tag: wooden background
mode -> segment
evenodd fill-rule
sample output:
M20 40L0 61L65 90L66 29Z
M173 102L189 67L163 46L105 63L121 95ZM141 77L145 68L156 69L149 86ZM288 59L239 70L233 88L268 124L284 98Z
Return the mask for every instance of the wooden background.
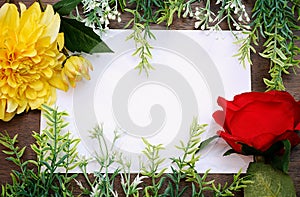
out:
M11 122L4 122L0 121L0 130L1 132L5 130L9 132L11 136L19 134L19 147L27 146L33 142L33 138L31 137L32 131L39 131L40 112L37 110L15 116ZM269 77L268 72L268 61L260 57L256 54L252 54L253 67L251 67L252 73L251 75L252 79L252 91L265 91L265 86L261 79L265 77ZM292 151L289 173L293 180L297 191L297 196L300 196L300 144ZM300 100L300 77L292 73L292 74L283 77L286 86L286 90L294 96L296 100ZM13 168L12 163L5 161L5 155L0 151L0 183L1 185L11 181L9 174L11 169ZM175 19L174 22L170 29L186 29L190 30L194 29L194 19ZM231 181L232 175L224 174L213 174L209 176L215 179L219 182ZM120 24L116 23L112 23L110 27L113 28L123 28L126 23L129 19L131 15L124 14L122 17L122 21ZM246 0L245 3L247 9L250 13L255 1L251 0ZM34 154L28 148L25 154L25 159L34 158ZM159 29L165 29L165 25L156 25L152 28ZM53 4L59 0L45 0L42 2ZM34 0L25 0L23 1L26 5L30 5ZM6 1L0 0L0 6ZM261 51L261 46L257 47L258 52ZM15 3L20 2L17 0L11 1ZM212 9L217 9L217 7L213 5ZM237 196L242 196L242 193L238 193ZM0 146L0 150L4 147ZM186 196L189 196L188 192Z

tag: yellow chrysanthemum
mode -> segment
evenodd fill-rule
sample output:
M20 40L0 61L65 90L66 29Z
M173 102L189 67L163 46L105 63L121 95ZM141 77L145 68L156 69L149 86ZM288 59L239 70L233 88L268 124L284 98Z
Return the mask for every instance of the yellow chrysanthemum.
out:
M13 4L6 3L0 9L0 88L0 119L7 121L11 119L14 115L29 109L37 109L44 103L50 104L54 102L56 98L55 94L56 88L67 90L69 86L62 79L61 75L62 63L66 57L60 51L64 44L63 34L59 33L60 21L59 15L54 13L52 6L48 5L43 13L38 3L34 3L27 10L24 4L20 4L21 13L19 13L17 7Z
M90 61L81 56L76 55L68 57L63 66L62 73L62 77L65 83L70 83L71 86L74 87L76 86L76 82L80 81L84 78L88 80L90 80L89 70L93 70L92 63L91 65Z

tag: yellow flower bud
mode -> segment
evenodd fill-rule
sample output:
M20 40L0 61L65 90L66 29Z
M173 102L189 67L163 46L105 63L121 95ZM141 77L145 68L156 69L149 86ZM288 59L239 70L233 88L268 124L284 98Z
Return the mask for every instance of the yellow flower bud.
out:
M90 80L89 70L93 70L92 63L91 65L90 61L83 57L82 56L74 55L75 56L70 56L65 62L62 71L62 75L64 79L68 79L68 81L72 87L75 87L76 86L76 82L81 81L83 77L84 78L88 80Z

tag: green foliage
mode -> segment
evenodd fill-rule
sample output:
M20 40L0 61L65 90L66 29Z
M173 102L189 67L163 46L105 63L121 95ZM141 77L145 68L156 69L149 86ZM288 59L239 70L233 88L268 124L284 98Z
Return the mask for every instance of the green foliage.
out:
M132 163L115 150L115 144L121 135L115 130L115 136L112 143L108 145L103 132L103 125L97 126L91 132L91 137L97 141L99 149L91 159L82 159L78 162L77 147L79 140L71 138L70 133L65 131L67 124L63 118L68 114L43 105L44 112L43 114L47 120L47 126L40 134L35 132L33 136L36 142L31 145L31 149L36 153L37 159L23 161L22 158L26 149L18 147L17 135L12 138L7 134L0 134L0 144L6 148L2 151L8 156L7 160L15 164L20 169L12 171L11 175L13 183L11 184L2 185L2 191L1 196L5 197L8 196L19 197L28 196L32 197L37 196L73 196L72 189L70 185L71 181L75 180L82 191L82 195L87 195L100 197L109 196L117 196L118 194L115 189L115 182L117 177L120 176L123 193L126 197L132 196L137 197L141 194L150 197L184 196L185 191L190 187L194 196L204 196L203 191L211 191L216 196L232 196L233 192L245 187L250 182L243 178L239 177L240 173L234 176L234 181L228 185L215 185L214 180L206 180L209 170L202 176L196 171L196 164L200 157L197 153L200 147L205 147L201 141L200 136L205 130L206 125L201 125L197 123L196 118L193 122L190 129L190 138L186 143L182 142L176 147L183 152L181 157L171 159L175 165L170 166L172 173L166 175L167 168L159 169L166 158L161 158L160 151L164 149L161 144L155 145L150 144L146 139L142 139L145 145L143 153L148 162L142 163L141 171L142 177L138 173L133 180L130 169ZM78 166L79 166L86 181L87 187L80 182L76 180L77 174L69 175L68 171ZM93 177L89 176L87 170L88 165L91 160L96 160L100 168L93 173ZM147 185L143 185L146 178L151 180L151 184ZM190 184L183 187L180 185L187 180ZM167 188L162 187L167 179ZM204 144L211 142L214 138L207 140Z
M99 53L112 52L110 48L100 39L99 35L98 35L94 32L92 28L88 27L85 26L84 23L78 21L74 19L71 19L63 17L61 19L61 24L60 31L65 33L64 34L65 40L65 45L67 49L73 52Z
M286 174L279 170L274 169L271 165L256 162L254 163L250 163L247 172L248 173L250 178L253 182L254 183L248 186L248 187L244 189L244 196L247 197L259 196L282 197L296 197L296 195L294 185L292 179Z
M149 62L152 57L151 51L152 47L149 43L147 39L155 39L155 36L151 33L150 28L150 23L155 22L155 14L153 14L152 6L156 5L160 1L142 0L133 0L128 3L136 3L136 9L125 9L125 11L131 13L133 17L127 24L125 27L126 28L132 25L133 33L128 36L126 40L133 39L136 45L136 51L132 55L139 55L140 61L135 68L139 70L139 74L144 70L148 76L150 69L154 69ZM139 13L143 10L143 14Z
M165 160L165 158L161 158L159 154L160 151L164 149L162 145L163 144L154 145L150 144L146 139L142 138L143 141L146 146L143 152L147 159L147 163L142 163L141 174L150 178L151 178L152 184L153 185L147 185L144 189L144 196L149 197L155 197L159 196L159 190L161 189L163 182L164 184L165 177L162 176L167 169L168 168L164 168L159 171L158 170L160 166Z
M186 144L181 140L180 145L176 147L183 152L182 156L177 158L170 158L175 163L175 167L171 166L172 173L167 175L171 181L168 182L168 186L164 193L164 196L179 197L184 195L185 190L187 190L188 186L181 188L180 183L185 180L192 182L197 173L196 168L195 170L196 162L200 159L200 155L196 155L197 151L198 152L201 141L200 135L204 132L207 125L199 125L196 119L194 119L190 128L189 139ZM208 184L210 183L202 182L201 180L201 184ZM194 189L195 185L193 184Z
M82 0L62 0L58 2L53 5L54 11L59 13L61 16L68 15L71 13Z
M166 22L166 25L169 26L173 23L173 18L176 13L177 13L177 17L180 18L183 10L184 9L186 5L185 4L185 0L166 0L168 1L164 1L164 7L158 10L159 16L158 20L157 18L157 23L159 24L165 22Z
M195 28L197 28L221 31L220 23L226 23L230 31L241 30L246 37L239 37L235 34L237 41L234 43L240 46L239 52L235 55L245 68L247 62L252 63L250 56L251 52L256 53L254 46L259 44L260 40L264 39L263 43L264 49L260 54L262 57L270 60L270 79L263 79L267 86L267 90L285 90L282 78L282 74L289 74L290 68L294 69L294 67L299 65L300 60L296 58L299 55L300 49L295 43L300 38L293 33L299 29L299 25L297 25L297 17L295 17L300 15L299 0L287 0L271 1L257 0L252 11L252 15L253 21L251 22L242 0L219 0L215 3L220 6L216 14L211 9L211 0L173 0L163 1L157 0L153 1L145 0L131 0L129 2L131 9L125 9L134 15L134 21L133 30L135 31L130 38L134 38L133 34L140 35L140 39L135 39L138 46L134 54L139 56L141 60L137 67L140 71L145 70L147 74L152 67L147 59L151 58L151 48L145 36L150 32L149 24L156 24L165 23L167 27L172 25L175 14L179 19L182 15L183 19L188 16L196 19ZM191 8L193 4L197 5L196 9ZM128 25L133 22L131 20ZM142 34L145 30L145 35Z
M139 172L134 179L135 180L131 180L132 175L131 172L131 161L129 161L124 157L121 156L117 162L121 164L123 171L124 172L120 174L121 178L121 185L124 193L126 197L131 197L129 196L138 197L139 195L139 190L143 189L141 188L143 187L139 187L143 181L141 181L147 177L145 176L140 176Z
M119 173L121 169L117 168L111 172L110 169L113 168L113 165L116 161L116 153L114 150L114 146L116 141L119 137L119 136L116 130L114 134L115 134L113 142L110 146L108 145L103 132L103 125L99 125L89 132L91 133L91 138L96 140L99 147L99 151L95 152L95 155L93 159L95 159L99 165L99 169L93 173L94 176L92 180L88 177L87 166L90 160L82 159L82 160L79 166L82 171L85 178L90 188L91 189L83 187L81 183L77 183L81 186L82 194L98 197L107 196L116 196L117 194L114 188L115 179Z
M165 24L167 28L172 25L175 17L180 18L190 17L195 19L195 29L218 31L222 30L220 24L225 22L236 38L236 42L240 47L238 52L235 56L245 68L248 61L252 65L250 54L256 52L254 47L262 41L264 49L260 54L262 57L270 60L269 68L270 78L263 78L268 90L285 90L282 77L285 74L289 74L291 69L298 67L300 61L297 57L300 53L300 48L295 44L300 37L294 34L300 28L296 21L299 20L300 11L299 0L285 0L271 1L257 0L251 12L253 21L251 22L242 0L217 0L216 5L220 6L214 13L211 7L212 2L208 0L132 0L128 1L122 0L106 0L102 1L92 0L82 0L84 18L80 15L76 6L80 1L61 0L54 5L54 9L61 15L67 15L70 11L72 17L85 23L78 23L70 19L62 18L61 31L65 32L66 47L72 51L93 53L96 52L111 52L107 45L101 40L93 30L101 36L104 31L109 28L110 20L114 20L121 21L120 14L118 10L119 5L121 12L127 12L131 13L133 17L124 28L132 27L133 33L127 38L135 40L136 46L136 51L132 54L140 57L140 61L136 67L140 74L143 70L148 76L150 70L154 69L150 61L152 57L151 51L153 47L150 45L149 40L156 38L151 32L150 24ZM240 30L247 37L240 37L235 34L234 30ZM76 7L76 17L71 12ZM89 27L85 29L84 24Z
M291 1L285 0L271 1L257 0L252 11L253 22L249 25L252 27L251 31L247 32L248 38L244 40L242 47L239 52L240 56L242 60L250 50L255 51L251 45L251 44L258 45L259 39L264 38L265 40L263 45L265 49L259 54L263 57L270 60L270 68L269 72L272 79L264 79L264 81L267 86L267 90L283 90L285 89L282 78L282 74L289 74L289 69L299 65L299 60L295 57L300 53L300 48L294 43L300 38L293 33L299 29L294 12L298 4L290 4Z
M285 173L288 173L289 163L291 148L291 144L289 140L283 140L275 143L267 150L263 152L255 149L254 147L244 144L241 143L242 147L242 154L244 155L248 155L261 156L276 169L280 170ZM227 156L233 153L238 153L233 150L234 149L230 149L224 153L224 156Z
M221 184L215 185L215 180L207 180L209 169L202 176L197 172L196 167L196 162L201 158L197 154L200 148L204 148L206 144L210 142L216 138L215 136L211 137L207 141L201 142L200 136L205 130L206 125L200 125L195 118L190 128L190 137L187 143L185 144L181 141L181 145L176 148L183 151L182 157L174 158L170 159L175 163L175 167L171 166L172 173L166 175L169 177L168 185L163 195L164 196L177 197L184 196L184 192L190 187L187 185L183 187L179 185L184 181L191 182L190 186L192 189L192 197L204 197L205 193L209 191L213 193L213 196L234 196L234 192L239 191L244 188L249 184L253 182L247 180L247 177L240 177L241 172L235 175L234 174L233 182L229 184L227 182L223 187Z
M23 161L22 158L26 147L20 149L17 145L17 134L12 138L7 134L0 134L0 143L8 150L2 150L7 156L8 154L7 160L13 162L18 168L18 170L12 170L11 176L12 180L12 184L2 185L2 196L24 197L27 196L33 197L38 196L73 196L70 186L70 182L78 175L69 175L68 171L74 168L78 165L77 158L77 145L80 141L77 139L72 139L69 132L65 132L64 130L67 125L63 118L67 115L65 112L59 112L55 109L45 106L43 106L45 116L47 120L47 127L40 133L34 132L33 136L37 142L31 145L31 149L37 154L37 160L29 160ZM59 171L65 174L56 173Z
M148 76L149 74L149 70L154 69L150 63L149 64L149 59L153 58L152 57L151 51L152 47L149 43L147 39L155 39L155 37L150 31L148 26L145 26L139 23L134 23L132 28L133 30L132 34L131 34L127 37L127 41L128 39L132 39L135 41L136 47L136 51L131 55L138 55L140 59L140 61L136 67L134 68L139 70L139 74L140 73L144 70Z
M234 55L234 57L238 57L239 62L243 65L244 68L246 68L246 64L248 63L252 66L252 62L250 54L253 52L254 53L256 53L256 51L254 47L253 48L252 43L254 43L254 45L258 45L257 39L257 35L253 32L244 30L242 33L246 36L245 38L241 38L235 41L234 44L240 45L240 47L237 54Z
M277 143L283 144L283 149L281 149L285 152L281 155L275 154L270 155L271 160L271 164L274 168L278 169L287 174L288 173L290 157L291 148L291 144L289 140L284 140L280 142Z

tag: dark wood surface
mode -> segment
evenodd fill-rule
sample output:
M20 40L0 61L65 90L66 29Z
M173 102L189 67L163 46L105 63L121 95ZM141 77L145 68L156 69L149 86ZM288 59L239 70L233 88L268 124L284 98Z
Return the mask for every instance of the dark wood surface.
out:
M32 131L39 131L40 112L36 110L16 116L9 122L0 121L0 130L1 132L6 130L12 136L19 133L19 147L28 146L33 142L33 138L31 137ZM252 54L253 67L251 67L252 87L252 91L265 91L265 86L262 80L263 77L268 77L268 61L260 57L256 54ZM297 191L297 196L300 196L300 144L292 150L289 173L293 180ZM294 96L296 100L300 100L300 77L292 73L292 74L284 76L284 81L286 86L286 90ZM9 174L13 167L11 163L5 160L5 155L0 151L0 183L1 185L11 181ZM175 19L173 24L169 29L193 29L193 19ZM222 183L226 181L230 181L232 176L225 174L212 174L211 177ZM122 21L120 24L114 23L111 24L111 28L123 28L130 17L130 15L124 14L122 17ZM247 10L251 10L255 1L251 0L246 0L246 6ZM25 154L25 159L34 158L34 154L28 150ZM45 0L42 2L52 4L58 1L56 0ZM165 29L165 26L161 25L156 25L152 28L159 29ZM34 0L24 0L23 2L27 5L31 4ZM257 47L259 52L261 50L261 46ZM11 2L16 3L20 1L15 0ZM6 2L1 0L0 5ZM238 194L238 196L242 196L242 194ZM1 145L0 149L4 148Z

